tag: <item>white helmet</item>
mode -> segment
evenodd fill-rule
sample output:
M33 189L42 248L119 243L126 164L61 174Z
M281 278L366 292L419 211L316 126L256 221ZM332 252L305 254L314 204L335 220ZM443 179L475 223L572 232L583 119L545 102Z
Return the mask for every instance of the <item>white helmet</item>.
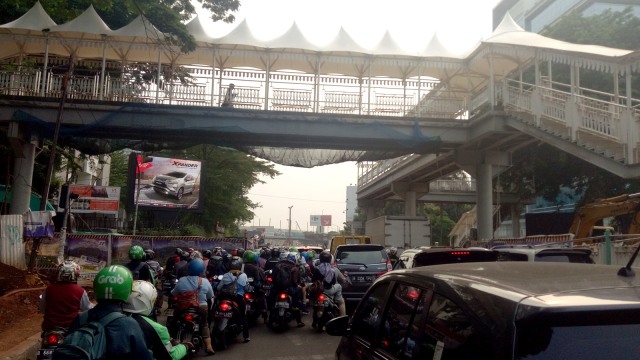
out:
M134 280L131 293L128 298L127 302L123 306L123 310L126 312L148 316L152 311L157 298L157 291L154 285L149 282L141 280Z
M289 252L290 251L281 251L279 256L279 260L286 260L288 258Z

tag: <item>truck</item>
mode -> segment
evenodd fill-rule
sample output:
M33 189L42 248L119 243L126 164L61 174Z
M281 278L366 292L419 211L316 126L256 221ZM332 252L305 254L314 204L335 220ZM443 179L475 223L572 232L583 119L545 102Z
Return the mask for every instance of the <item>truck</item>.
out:
M395 247L399 250L398 253L401 253L403 249L408 249L423 246L431 246L431 228L429 220L424 217L386 216L383 216L367 221L365 225L365 232L371 239L371 244L380 244L386 247Z

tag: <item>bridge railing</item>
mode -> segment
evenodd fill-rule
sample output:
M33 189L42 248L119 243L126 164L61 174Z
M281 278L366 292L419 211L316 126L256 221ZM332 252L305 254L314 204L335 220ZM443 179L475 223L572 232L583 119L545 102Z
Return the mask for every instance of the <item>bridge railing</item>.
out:
M408 116L423 118L459 118L459 114L466 111L466 101L450 97L446 99L436 98L429 101L421 101L439 82L431 80L374 78L362 79L348 76L277 72L270 72L268 80L266 72L240 69L212 70L193 67L193 78L188 82L143 82L120 77L107 72L103 79L98 71L88 76L76 75L70 77L67 96L72 99L97 100L177 105L217 106L228 105L227 92L232 83L235 87L230 96L233 107L250 109L402 117ZM64 74L48 71L43 75L41 69L0 71L0 95L60 97Z

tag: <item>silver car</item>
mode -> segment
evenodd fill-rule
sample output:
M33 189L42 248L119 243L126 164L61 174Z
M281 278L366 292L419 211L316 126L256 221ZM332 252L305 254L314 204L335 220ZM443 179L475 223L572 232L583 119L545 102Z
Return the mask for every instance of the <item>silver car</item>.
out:
M178 200L182 198L184 194L190 194L194 192L196 185L196 177L188 173L177 171L173 171L165 174L155 176L152 182L153 189L156 193L173 196Z

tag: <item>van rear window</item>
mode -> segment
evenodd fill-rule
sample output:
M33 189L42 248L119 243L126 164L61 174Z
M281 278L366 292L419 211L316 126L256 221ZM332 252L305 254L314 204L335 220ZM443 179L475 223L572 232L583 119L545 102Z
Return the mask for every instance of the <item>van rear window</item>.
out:
M490 251L476 251L461 249L453 249L449 251L427 252L422 252L415 255L414 260L414 267L416 267L454 263L479 262L484 262L497 261L498 252Z

